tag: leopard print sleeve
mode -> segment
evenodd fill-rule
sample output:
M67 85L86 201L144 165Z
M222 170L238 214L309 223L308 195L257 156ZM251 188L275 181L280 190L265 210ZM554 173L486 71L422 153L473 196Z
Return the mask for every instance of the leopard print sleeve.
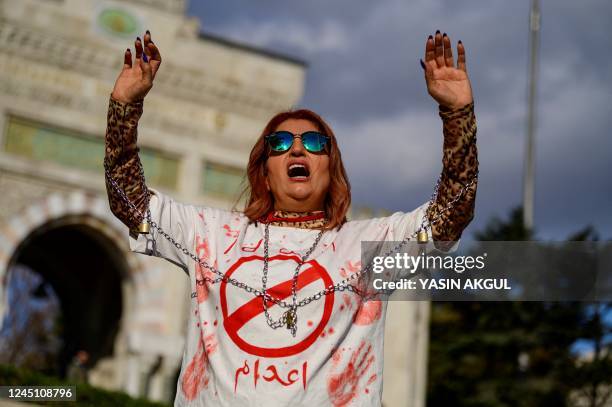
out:
M452 109L439 105L439 114L443 121L443 133L444 137L443 150L443 167L436 201L431 206L427 214L431 220L458 195L463 187L474 178L474 183L467 189L453 207L445 211L437 222L432 223L432 236L434 241L445 242L458 241L463 231L474 217L474 212L477 184L478 164L476 138L477 127L474 111L474 101L460 108Z
M135 229L142 221L148 205L148 199L147 188L140 176L140 160L138 155L139 149L137 145L137 125L143 111L143 101L128 103L122 103L110 97L107 119L107 126L105 138L105 154L104 163L111 176L122 189L130 200L139 210L140 214L135 213L124 201L118 192L106 179L106 187L110 208L113 214L130 229L130 234L135 235Z

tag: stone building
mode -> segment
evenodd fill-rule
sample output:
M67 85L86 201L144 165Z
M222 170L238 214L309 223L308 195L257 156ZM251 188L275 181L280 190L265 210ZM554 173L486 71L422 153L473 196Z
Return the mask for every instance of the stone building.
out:
M50 281L61 302L65 345L61 358L65 366L78 350L90 351L90 381L95 385L161 400L171 399L182 354L188 302L188 278L165 261L129 252L127 229L111 214L107 201L102 166L108 98L123 62L123 50L150 28L164 60L153 89L146 98L144 114L139 124L139 145L148 183L183 202L228 208L236 203L251 145L268 118L275 112L295 105L302 96L306 66L302 61L201 33L200 21L185 16L186 0L140 0L118 1L70 0L0 0L0 233L0 314L6 312L6 283L9 270L18 264L30 267ZM390 308L386 354L385 397L388 405L423 406L427 343L428 304L395 302Z

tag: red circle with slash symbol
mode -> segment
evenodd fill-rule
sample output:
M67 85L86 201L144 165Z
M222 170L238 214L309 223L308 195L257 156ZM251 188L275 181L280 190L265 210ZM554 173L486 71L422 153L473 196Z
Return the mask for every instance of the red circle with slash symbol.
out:
M223 324L226 331L235 344L241 349L250 354L263 357L286 357L300 353L312 345L323 331L331 316L334 300L334 294L325 295L324 308L322 318L319 324L307 337L295 344L279 348L272 348L256 346L247 342L239 336L238 331L250 320L263 313L263 299L259 296L253 298L229 314L227 303L227 281L223 280L220 286L220 301L224 320ZM310 260L303 265L298 277L296 292L308 285L320 279L326 288L334 283L325 269L314 260ZM292 279L267 288L267 292L274 298L285 300L291 296ZM253 255L241 258L227 270L226 276L229 277L244 264L253 261L264 261L262 256ZM269 262L290 260L297 264L300 259L294 255L284 255L280 254L269 258ZM268 309L274 309L278 304L268 304Z

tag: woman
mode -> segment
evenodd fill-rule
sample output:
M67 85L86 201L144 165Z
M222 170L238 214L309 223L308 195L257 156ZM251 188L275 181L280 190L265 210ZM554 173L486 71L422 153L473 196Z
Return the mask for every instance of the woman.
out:
M431 222L431 237L437 245L458 240L473 216L477 171L476 126L470 82L466 74L464 46L459 41L456 67L448 35L438 32L426 40L425 62L421 61L429 94L438 102L444 136L443 169L435 197L409 213L398 212L388 217L350 222L345 217L350 204L350 188L334 133L321 117L306 109L284 112L272 118L253 147L248 165L249 195L244 213L181 204L145 184L138 155L137 126L143 107L143 99L151 88L162 58L148 30L143 39L135 41L135 62L129 49L125 53L125 64L117 80L109 102L105 165L110 210L130 229L130 247L135 251L164 258L188 271L192 289L191 310L175 405L239 406L246 405L341 405L379 406L382 392L383 336L386 302L364 300L352 284L360 272L360 241L414 240L421 226Z

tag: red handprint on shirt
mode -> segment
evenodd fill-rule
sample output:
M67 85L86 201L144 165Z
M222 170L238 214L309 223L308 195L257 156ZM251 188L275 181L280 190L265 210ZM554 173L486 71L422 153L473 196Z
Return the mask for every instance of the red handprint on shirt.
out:
M371 299L365 300L355 295L345 293L343 296L343 302L340 306L341 311L346 310L350 311L356 308L353 318L353 323L356 325L367 326L377 321L382 317L383 306L382 301L377 299Z
M356 298L357 311L354 316L353 322L357 325L369 325L380 319L382 315L382 302L376 298L365 301L361 298ZM339 272L342 277L347 278L361 270L362 261L355 261L347 260L342 268L340 267ZM349 310L353 308L352 296L349 294L344 294L344 306L341 306L341 310L345 309ZM358 282L352 284L361 291L367 292L370 290L364 290L364 285L365 281L358 280Z
M184 372L181 383L181 387L185 396L189 400L193 400L202 389L207 387L210 379L207 369L209 364L209 355L215 351L217 347L217 341L214 333L204 337L201 331L198 345L198 349L193 358L187 366Z
M365 301L361 300L358 311L354 318L354 324L359 325L369 325L380 319L382 312L382 302L379 300L372 299Z
M339 407L345 406L350 402L356 398L360 390L359 387L364 377L368 377L367 381L364 386L364 392L369 392L367 386L374 382L378 376L375 373L368 376L367 375L375 359L372 353L372 345L362 341L358 349L351 354L348 364L342 365L342 357L345 351L341 349L336 350L332 356L331 367L327 380L327 388L330 400L334 406Z

